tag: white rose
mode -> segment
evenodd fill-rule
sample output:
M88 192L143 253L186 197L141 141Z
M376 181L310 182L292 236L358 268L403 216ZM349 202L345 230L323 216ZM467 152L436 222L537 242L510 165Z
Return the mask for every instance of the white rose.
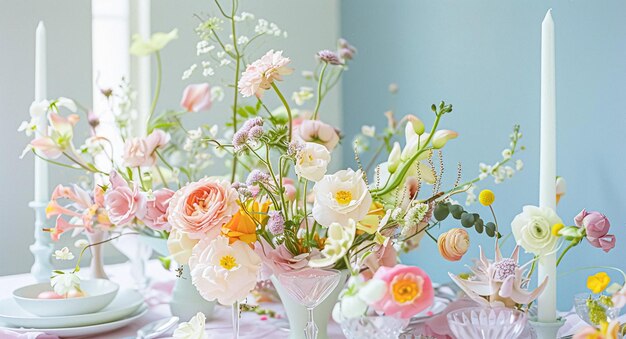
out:
M557 241L557 237L552 234L551 230L553 225L563 222L551 208L542 208L534 206L524 206L522 213L517 215L511 223L512 232L517 243L528 252L538 255L543 255L553 250Z
M372 197L364 180L360 170L356 171L349 169L339 171L331 175L326 175L319 181L315 185L313 189L315 196L315 200L312 212L314 219L322 225L327 227L334 222L344 225L348 225L350 218L357 222L362 220L368 213L372 201Z
M220 236L212 240L206 237L195 246L189 259L192 282L204 299L209 300L216 300L223 305L231 305L244 299L254 289L261 266L261 259L244 241L237 241L230 245L228 238Z
M311 142L306 142L303 147L298 153L295 168L295 173L299 176L312 181L320 181L326 173L328 164L330 160L330 153L326 147L320 144Z
M168 250L173 260L182 265L187 264L192 252L193 247L197 244L199 240L195 239L190 239L187 234L178 230L173 227L167 240L167 244Z

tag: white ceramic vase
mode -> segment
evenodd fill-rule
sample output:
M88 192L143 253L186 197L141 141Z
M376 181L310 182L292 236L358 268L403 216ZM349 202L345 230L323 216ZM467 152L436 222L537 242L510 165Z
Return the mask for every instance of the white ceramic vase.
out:
M102 245L91 246L90 249L92 256L90 266L90 272L91 278L96 279L109 279L104 269L104 262L103 249ZM102 231L94 231L92 232L85 232L86 235L90 244L98 243L107 239L108 235L108 232Z
M288 292L283 288L276 277L272 275L271 280L275 287L280 297L288 319L290 327L290 339L305 339L304 330L308 320L308 315L306 307L300 304L290 296ZM339 284L323 302L314 309L314 319L318 329L318 339L328 339L327 329L328 323L330 319L333 308L337 301L339 295L345 284L348 273L348 270L342 270Z
M189 265L183 265L183 273L176 281L172 293L172 297L170 303L170 308L172 315L177 316L181 319L185 320L193 317L199 312L203 312L208 321L213 317L214 309L216 305L216 301L208 301L203 298L192 283L190 273Z

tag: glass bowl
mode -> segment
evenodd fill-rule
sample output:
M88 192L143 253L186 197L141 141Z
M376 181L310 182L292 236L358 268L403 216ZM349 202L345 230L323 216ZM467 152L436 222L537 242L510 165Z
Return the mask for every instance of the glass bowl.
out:
M518 338L521 334L526 326L527 318L525 313L512 309L502 308L472 307L457 310L449 313L447 316L450 329L456 338L463 339L467 338L480 339L478 338L489 339Z
M618 317L620 313L620 308L614 307L613 308L610 296L601 294L595 295L588 293L583 293L575 295L574 300L575 311L580 318L590 325L595 326L599 326L602 321L610 322ZM593 310L590 315L590 309L594 309Z
M380 339L394 339L398 338L402 331L409 323L409 319L404 319L388 316L363 316L355 318L346 319L341 322L341 327L344 334L348 339L361 339L365 338Z

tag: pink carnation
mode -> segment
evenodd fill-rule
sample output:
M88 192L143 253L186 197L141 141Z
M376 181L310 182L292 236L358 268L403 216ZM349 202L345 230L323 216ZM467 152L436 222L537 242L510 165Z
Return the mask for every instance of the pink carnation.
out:
M110 221L116 225L124 225L130 223L136 217L141 219L145 215L146 199L143 193L139 189L138 185L134 184L132 188L125 181L115 170L110 175L111 188L106 193L104 197L106 208Z
M238 84L238 88L243 97L249 97L253 95L261 97L264 91L271 88L271 84L275 81L281 81L283 75L291 74L294 70L286 66L290 63L290 59L282 56L282 51L278 51L270 50L261 58L248 65L246 69L242 74L241 78Z
M201 239L207 236L211 239L215 238L220 234L221 228L224 224L231 220L232 216L239 210L239 206L237 202L238 194L227 181L213 178L204 178L198 181L190 183L177 191L170 200L167 212L167 218L172 228L174 228L186 233L192 239Z
M386 283L387 287L385 295L373 305L374 309L387 315L403 318L409 318L431 306L434 300L434 291L430 277L424 271L418 267L399 264L392 267L387 267L383 266L378 269L373 278L381 280Z
M167 216L167 210L169 206L170 200L174 194L173 191L166 188L157 190L153 193L154 197L153 199L146 202L146 212L142 220L147 226L153 229L170 231L171 227L169 226Z

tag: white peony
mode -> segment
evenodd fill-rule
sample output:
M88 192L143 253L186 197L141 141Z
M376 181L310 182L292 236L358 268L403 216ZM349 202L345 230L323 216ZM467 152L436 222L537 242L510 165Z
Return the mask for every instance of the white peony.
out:
M175 261L179 264L183 265L187 264L192 252L193 247L197 244L199 240L189 238L186 233L173 228L167 240L167 247L171 257Z
M309 262L309 266L314 267L327 267L332 265L341 260L353 243L356 231L356 222L350 218L345 226L338 223L333 223L328 227L327 234L327 238L324 244L324 248L321 252L323 258L315 259L311 259Z
M193 249L189 262L191 272L192 282L204 299L209 300L216 300L223 305L231 305L244 299L252 290L255 286L261 266L261 259L245 242L236 241L230 246L228 238L219 236L213 240L204 237Z
M209 337L205 331L205 327L206 317L202 312L198 312L195 316L190 319L189 322L184 322L180 323L176 329L173 334L173 338L182 339L206 339Z
M335 174L323 176L325 177L314 185L313 191L315 195L315 200L312 212L314 219L323 226L328 226L334 222L344 225L348 225L350 218L357 222L362 220L367 215L373 199L363 178L362 172L359 170L355 172L351 169L338 171Z
M298 153L295 168L295 173L299 176L312 181L318 181L323 178L326 173L328 165L330 161L330 153L325 146L317 143L310 142L306 142L303 147Z
M538 255L543 255L554 250L557 241L557 237L551 234L552 226L556 224L562 223L562 221L554 211L550 208L542 208L534 206L523 206L523 212L515 217L511 224L512 233L517 243L526 251Z

